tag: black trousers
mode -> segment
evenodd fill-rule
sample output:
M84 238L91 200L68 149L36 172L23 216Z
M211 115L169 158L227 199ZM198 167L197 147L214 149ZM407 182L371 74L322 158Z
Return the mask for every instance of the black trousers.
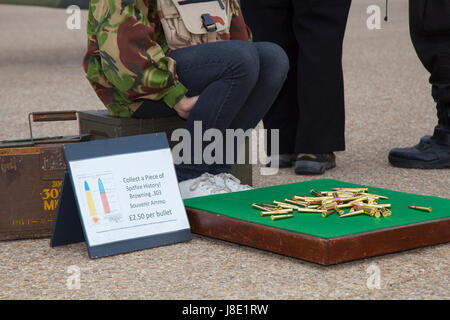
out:
M342 66L342 46L351 0L240 0L245 20L252 31L255 41L270 41L279 44L286 52L290 60L290 73L277 99L262 121L266 129L280 129L280 154L291 153L326 153L345 149L345 119L344 86ZM269 140L267 153L271 154Z
M435 129L435 135L443 138L450 143L450 0L410 0L409 4L410 24L410 32L412 41L418 56L425 68L430 72L430 76L429 80L432 86L432 96L437 103L438 119L438 125Z

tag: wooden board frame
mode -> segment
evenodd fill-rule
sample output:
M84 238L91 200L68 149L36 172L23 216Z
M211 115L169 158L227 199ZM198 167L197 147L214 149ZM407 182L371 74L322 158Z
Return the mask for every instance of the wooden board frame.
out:
M260 224L194 209L186 208L192 232L198 234L260 249L288 256L305 260L325 266L391 253L427 246L450 242L450 218L445 218L401 226L388 228L327 239L285 230Z

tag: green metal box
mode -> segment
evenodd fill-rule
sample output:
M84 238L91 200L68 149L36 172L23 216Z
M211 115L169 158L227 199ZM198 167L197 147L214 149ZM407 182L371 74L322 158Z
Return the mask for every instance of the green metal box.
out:
M112 117L107 110L92 110L90 111L81 111L78 113L80 129L80 133L89 135L92 140L121 137L127 136L160 132L165 132L169 140L169 144L171 148L179 142L170 140L172 132L176 129L185 127L185 121L176 115L163 117L143 119ZM249 143L247 140L246 145L246 159L248 160L246 164L238 164L233 166L231 173L239 179L243 184L252 185L252 166L249 162Z

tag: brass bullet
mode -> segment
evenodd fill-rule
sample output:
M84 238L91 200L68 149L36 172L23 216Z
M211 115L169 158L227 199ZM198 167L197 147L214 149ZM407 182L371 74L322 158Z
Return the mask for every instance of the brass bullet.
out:
M381 215L380 211L379 211L375 209L376 210L374 214L375 218L380 218L381 216Z
M269 208L266 208L256 204L257 203L253 203L252 206L253 208L258 209L264 211L265 211Z
M432 207L415 206L414 206L407 206L411 209L427 212L431 213L432 211Z
M263 217L275 215L280 215L285 213L281 213L276 211L267 211L263 212L264 211L260 212L260 216Z
M322 213L327 211L325 210L317 209L301 208L300 207L298 208L297 209L298 212L309 213Z
M294 215L292 214L289 214L285 215L272 215L271 218L272 221L283 219L294 217Z
M357 200L360 201L361 197L359 196L354 196L350 197L343 197L335 199L335 200L339 200L344 203L344 202L346 203Z
M362 208L364 205L364 203L363 203L357 202L359 203L351 203L352 205L351 211L363 210L362 209Z
M311 194L317 197L323 197L323 196L322 194L318 192L313 189L311 189L310 192Z
M306 198L306 200L305 200L308 206L311 205L322 205L323 203L328 201L332 199L331 197L320 197L322 198L317 197L315 198Z
M299 207L297 206L291 205L285 204L287 205L283 204L278 205L282 208L287 209L296 209Z
M359 204L354 204L350 212L358 211L363 210L365 214L366 214L372 217L374 216L376 217L380 217L380 211L379 213L380 208L365 204L363 204L357 203Z
M337 208L340 209L346 208L350 208L354 205L351 203L346 203L348 204L343 204L337 205Z
M380 195L367 193L364 193L364 195L372 198L381 199L385 199L385 200L389 199L388 197Z
M294 205L287 203L276 201L273 202L275 203L280 207L288 209L295 209L299 206L295 205Z
M387 217L392 215L392 212L389 210L385 208L384 208L380 209L380 210L383 217Z
M353 208L353 212L358 211L364 211L364 214L368 215L372 217L374 216L377 211L377 209L376 208L372 208L363 206L354 206Z
M273 204L263 203L261 205L268 208L277 208L278 206Z
M324 191L326 192L321 192L322 196L324 196L336 198L341 198L352 197L355 195L352 193L340 191Z
M290 208L287 208L283 209L279 209L268 211L271 212L286 213L293 212L294 209Z
M285 202L291 203L296 205L307 206L307 203L303 201L299 201L288 199L286 197Z
M364 196L366 197L358 197L355 199L351 201L349 202L351 203L357 203L362 202L368 200L368 197Z
M260 216L265 217L263 216L268 216L284 214L288 213L293 211L293 209L281 209L283 210L266 211L262 211L260 212Z
M324 212L321 214L323 218L325 218L334 213L336 211L334 210L331 210Z
M321 206L322 209L328 209L326 210L333 209L337 206L336 202L332 201L326 201L328 202L323 202Z
M334 202L328 202L323 204L320 209L326 210L327 212L327 213L322 213L323 218L324 217L327 217L329 214L328 215L326 214L330 211L334 212L335 211L339 213L339 214L343 214L344 212L341 210L337 208L337 204Z
M378 209L374 208L363 206L362 209L366 213L372 216L376 214L377 210Z
M314 205L321 205L323 201L324 200L317 200L313 201L309 200L308 202L307 200L307 204L306 206L308 207Z
M353 216L362 215L365 213L363 210L358 210L360 211L354 211L340 216L341 218L344 217L349 217Z
M357 196L359 195L353 192L341 191L334 191L338 193L339 197L348 197L346 198L351 197Z
M323 197L325 196L319 197L304 197L294 196L293 198L294 200L298 200L306 202L310 204L320 204L322 201L334 199L331 197Z
M332 198L328 200L323 201L323 203L328 203L343 204L343 203L345 200L345 198L335 197L337 198Z
M391 206L391 204L364 204L364 206L369 207L381 209L384 208L390 208Z

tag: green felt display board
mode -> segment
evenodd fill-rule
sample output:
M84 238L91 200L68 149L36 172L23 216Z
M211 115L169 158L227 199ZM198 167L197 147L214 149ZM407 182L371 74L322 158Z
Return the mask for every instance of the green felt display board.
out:
M450 217L450 200L441 198L404 193L390 190L353 184L336 180L323 179L256 189L247 191L223 194L188 199L184 201L186 207L234 218L327 239L386 228L401 226ZM365 215L345 218L340 218L336 213L326 218L322 218L320 214L294 212L295 217L283 220L271 221L269 217L261 217L258 210L251 207L252 203L271 203L275 200L282 201L286 198L291 198L295 195L301 196L306 195L311 196L309 190L326 191L340 187L369 187L369 192L389 197L389 200L381 200L380 203L392 203L392 216L379 219ZM407 207L411 205L433 207L432 213L413 210ZM347 212L348 208L343 210Z

